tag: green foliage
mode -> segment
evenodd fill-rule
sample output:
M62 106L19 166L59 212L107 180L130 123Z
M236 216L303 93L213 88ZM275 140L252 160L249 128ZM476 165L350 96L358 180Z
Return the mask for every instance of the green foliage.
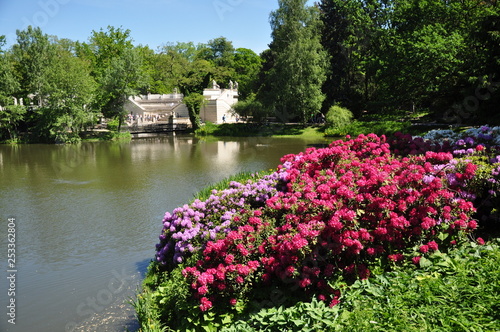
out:
M345 127L352 123L353 115L351 111L346 108L337 105L333 105L328 111L326 115L326 125L327 127L341 131Z
M260 101L256 99L255 95L252 94L245 100L238 101L233 107L235 112L244 118L248 117L252 117L252 120L259 123L265 120L268 113L264 108L264 107Z
M287 308L280 306L267 309L263 309L244 318L234 322L229 326L220 330L223 332L240 332L263 331L294 331L315 332L332 331L337 325L336 321L339 315L340 310L337 306L330 308L325 303L314 299L310 302L299 302L292 306Z
M270 50L268 62L263 79L264 81L261 87L259 100L269 109L274 109L277 116L282 123L290 122L297 119L305 123L321 109L324 98L321 87L326 77L325 71L326 67L326 53L320 43L320 37L317 32L320 26L319 13L318 8L306 6L306 0L280 0L278 9L271 13L272 41L270 45Z
M21 105L11 105L7 104L9 105L4 107L0 110L0 131L6 131L9 135L1 135L5 133L0 132L0 137L8 137L9 140L13 142L18 140L19 133L18 132L18 127L19 123L23 120L26 113L26 107ZM7 100L4 105L8 103ZM0 107L2 104L0 101Z
M118 131L119 121L119 120L115 118L108 121L106 125L107 125L107 129L111 131Z
M397 132L411 133L417 135L419 135L428 130L428 128L420 128L412 125L412 121L417 121L428 113L423 111L410 113L402 111L393 111L386 113L369 113L355 119L341 127L332 126L328 124L328 118L324 131L326 137L342 137L349 135L355 137L361 134L365 134L374 133L378 135L390 135Z
M411 123L392 120L378 121L371 121L355 120L350 124L340 128L329 128L325 129L325 135L333 137L342 137L348 135L355 137L362 134L374 133L378 135L389 135L399 131L402 132L408 132L411 125Z
M456 1L434 1L407 0L399 1L323 0L320 4L323 24L322 41L330 56L330 65L327 82L324 86L328 105L339 101L358 115L365 109L378 111L382 108L411 110L416 107L430 107L436 117L442 117L449 112L457 113L450 121L469 121L481 115L491 114L499 95L489 87L490 96L478 94L478 78L488 75L498 81L498 37L498 22L499 8L496 2L478 2L474 0ZM464 100L476 97L480 102L472 107L464 104Z
M193 130L197 130L200 126L200 113L201 109L206 102L206 101L203 95L198 93L192 93L186 96L185 96L183 101L188 109L190 119Z
M16 30L17 42L12 49L15 68L17 75L20 79L20 86L22 91L19 97L26 97L30 94L34 97L39 105L42 105L44 96L44 89L49 82L47 73L50 69L53 62L55 49L49 40L49 36L43 33L39 27L35 28L28 26L26 30Z
M500 250L498 240L484 246L479 246L474 243L465 243L457 249L446 254L439 251L420 263L420 268L406 266L364 281L356 281L345 294L343 298L338 326L338 331L482 331L496 331L500 329L500 318L499 314L500 302L498 295L500 288L500 275L498 271L498 261L500 257Z
M500 240L494 240L484 245L478 245L472 241L466 241L447 253L437 252L420 260L419 267L409 263L402 266L393 266L391 271L377 273L369 280L358 280L351 284L340 280L333 286L343 285L343 290L340 304L331 308L314 298L311 302L298 302L289 306L277 305L269 308L257 306L257 310L249 313L228 310L223 314L201 315L196 307L191 310L178 300L188 296L188 291L182 284L181 275L160 273L155 263L151 264L149 273L144 282L144 287L149 290L140 295L134 304L144 332L164 331L159 321L166 322L165 318L172 320L184 318L178 331L278 331L351 331L355 332L376 331L497 331L500 327L499 307L500 275L498 271L498 262L500 258ZM154 285L160 285L156 291L151 291Z
M258 75L262 67L262 60L256 53L249 49L243 48L237 48L234 54L234 68L235 72L234 81L239 83L238 92L240 100L245 100L249 98L251 99L252 93L258 90Z

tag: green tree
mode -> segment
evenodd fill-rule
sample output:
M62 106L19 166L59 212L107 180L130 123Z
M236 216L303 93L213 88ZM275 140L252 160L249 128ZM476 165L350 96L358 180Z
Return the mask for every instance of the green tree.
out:
M182 80L190 73L190 69L193 63L196 62L196 47L192 42L188 43L183 43L179 42L175 44L172 43L164 45L155 56L154 65L154 80L157 93L171 93L176 88L180 88Z
M186 96L192 93L202 94L204 89L208 87L211 81L214 70L213 65L209 61L202 59L197 59L187 65L186 70L183 76L179 81L180 92Z
M206 45L201 46L197 53L198 57L212 62L215 66L222 67L226 67L231 68L233 65L235 49L231 41L228 40L224 37L220 37L209 41Z
M60 142L67 142L78 141L80 131L95 121L96 115L90 107L93 101L96 88L96 82L90 74L89 64L81 59L73 55L70 49L67 48L68 42L63 40L61 43L55 44L56 50L55 60L52 65L47 70L47 83L43 89L44 101L43 106L35 109L36 118L35 125L36 131L42 140L54 140Z
M49 36L43 33L39 27L35 28L28 26L27 30L17 30L17 42L13 47L13 53L15 64L15 70L20 79L21 90L17 97L25 97L30 96L38 101L38 105L42 106L44 98L43 92L48 82L47 70L53 65L55 48L49 41Z
M231 41L228 40L224 37L220 37L209 41L207 44L199 45L197 53L197 59L201 59L209 61L212 65L211 75L210 80L216 80L222 88L227 88L230 80L234 80L235 78L234 62L235 50Z
M200 127L200 111L202 107L206 101L203 95L198 93L192 93L184 97L183 101L188 109L189 117L192 125L192 129L195 130Z
M275 110L276 115L283 121L289 121L297 117L301 122L306 122L320 111L324 97L321 88L325 80L326 60L326 53L321 45L319 32L321 24L318 8L306 6L306 0L279 0L279 8L271 13L272 41L270 48L273 55L273 65L266 76L266 88L273 92L273 98L264 98L263 102L268 107Z
M102 91L101 95L102 109L103 115L108 118L117 119L119 124L118 131L120 131L124 118L127 113L125 108L125 104L130 96L138 95L141 86L144 86L144 77L141 71L142 61L138 49L127 49L118 57L114 57L104 72L101 82L101 87Z
M17 92L20 87L20 85L15 75L12 60L12 54L3 50L5 43L5 36L0 36L0 98L10 98Z
M77 43L76 50L79 57L89 60L92 64L92 73L98 82L103 78L107 69L111 66L111 62L116 58L120 58L126 51L134 48L133 41L130 36L130 30L108 26L106 31L101 28L99 31L93 30L88 43Z
M0 139L4 137L5 131L7 134L9 139L13 140L18 137L18 124L24 120L26 111L26 107L21 105L14 105L13 96L18 90L20 86L14 74L14 70L11 59L11 54L2 50L5 43L5 36L0 36Z
M148 78L147 66L144 66L142 56L144 52L143 47L135 48L130 37L130 30L108 26L107 30L93 31L88 44L77 44L77 54L92 63L92 74L98 85L96 97L95 108L102 111L104 117L117 119L119 123L118 130L120 130L125 112L124 106L129 97L137 94L141 91L148 91L150 82Z
M251 116L254 122L263 122L267 114L267 113L263 106L261 102L257 100L255 94L252 94L245 99L238 101L233 107L236 113L241 116L245 118Z
M489 55L495 54L495 46L499 43L492 40L489 31L495 31L495 24L482 24L499 15L497 2L471 0L457 1L425 0L325 0L320 3L322 21L324 25L322 42L331 57L328 79L323 87L328 99L324 106L337 102L356 111L366 110L378 112L386 110L429 108L438 116L454 102L461 103L481 85L480 79L496 71L486 70L493 61Z
M13 97L20 87L20 86L14 74L14 69L12 65L11 57L10 53L3 51L3 48L5 44L5 36L0 36L0 139L4 137L5 131L11 140L15 139L18 135L17 126L24 118L26 108L20 105L15 106L14 103Z
M233 67L235 71L234 77L234 81L238 82L239 98L242 99L246 99L252 94L256 93L258 88L258 76L262 66L262 61L259 55L258 55L252 50L244 48L239 48L235 50Z
M322 44L329 55L329 64L323 90L326 96L323 109L326 112L331 106L339 103L349 108L360 110L362 106L363 89L366 70L361 66L367 62L362 62L370 43L370 36L367 24L368 20L366 14L362 9L360 1L354 0L324 0L320 2L321 18L323 23L322 36Z

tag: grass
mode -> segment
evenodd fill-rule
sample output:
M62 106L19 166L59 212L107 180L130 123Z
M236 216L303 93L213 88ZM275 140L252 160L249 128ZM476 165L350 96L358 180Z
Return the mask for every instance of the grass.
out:
M197 136L213 136L217 137L226 136L233 136L248 137L257 136L290 137L308 139L321 139L325 137L344 137L348 135L355 137L361 134L365 134L374 133L378 135L391 135L398 131L415 135L420 135L428 131L430 127L424 126L415 126L412 122L419 121L424 121L428 114L424 111L411 113L399 111L383 114L365 114L347 125L342 127L332 126L328 127L324 126L311 126L300 124L293 124L271 123L262 124L252 123L240 123L222 124L218 125L211 123L207 123L195 132Z
M218 125L211 123L207 123L195 132L197 136L211 136L222 137L226 136L239 137L253 137L257 136L274 137L289 137L311 139L320 139L324 138L323 129L319 127L305 126L301 124L292 124L270 123L265 124L249 123L242 123L222 124Z
M421 135L429 130L429 126L418 126L414 125L414 122L420 122L425 123L428 112L424 111L411 113L404 111L396 111L388 113L372 114L367 113L356 119L346 126L338 127L331 127L325 128L325 136L339 136L343 137L347 135L355 137L361 134L365 134L374 133L378 135L391 135L398 132L408 133L414 135Z

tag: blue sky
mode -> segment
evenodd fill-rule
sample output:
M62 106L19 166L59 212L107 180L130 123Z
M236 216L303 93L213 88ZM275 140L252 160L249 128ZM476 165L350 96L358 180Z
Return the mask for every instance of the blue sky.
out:
M135 45L146 45L155 50L160 46L169 42L184 42L205 43L217 37L226 37L237 48L242 47L251 49L257 53L261 53L271 41L269 18L270 12L278 8L278 0L0 0L0 35L7 35L8 46L15 43L15 33L17 29L25 29L28 25L39 26L44 33L77 41L87 41L93 31L106 30L108 25L129 29Z

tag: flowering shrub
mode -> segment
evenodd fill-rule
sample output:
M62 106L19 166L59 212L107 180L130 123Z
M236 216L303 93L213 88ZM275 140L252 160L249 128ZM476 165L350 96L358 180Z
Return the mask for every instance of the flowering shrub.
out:
M282 174L277 172L255 180L249 180L245 185L232 180L228 189L220 191L214 190L209 198L205 201L196 200L190 204L174 209L172 213L167 212L164 217L162 234L160 236L160 241L156 246L156 261L170 269L174 268L195 252L204 249L208 241L222 238L233 229L245 221L244 215L246 210L264 206L267 199L275 195Z
M207 311L217 304L235 305L259 285L293 286L334 306L339 300L339 291L331 287L331 281L341 275L352 279L369 277L371 264L378 260L397 263L406 260L418 261L420 256L446 247L455 242L461 233L473 230L478 226L470 217L475 210L471 202L458 194L457 187L473 179L476 169L471 163L453 169L442 166L452 162L453 156L449 153L429 151L424 155L407 158L394 158L384 138L373 134L350 140L333 142L327 149L310 148L301 154L284 156L277 172L258 181L251 181L244 185L233 182L228 190L216 192L205 202L197 201L165 215L163 231L157 249L157 261L172 269L189 255L197 252L198 262L193 266L184 266L183 275L202 311ZM284 188L277 186L282 180L287 184ZM455 184L449 177L455 177Z
M451 154L427 152L425 156L399 159L392 157L388 144L383 143L383 139L374 135L362 136L346 142L336 140L326 149L310 149L298 155L285 156L282 161L288 164L288 190L268 199L267 204L280 226L276 235L269 238L271 257L262 260L266 272L263 276L272 275L279 279L295 275L300 287L313 290L323 298L331 298L333 304L337 302L336 292L326 285L336 272L364 279L370 275L369 265L377 258L395 262L404 260L411 247L419 246L422 253L438 250L437 237L446 238L440 245L445 246L461 231L471 231L478 225L469 217L474 211L472 203L456 196L456 192L447 186L447 169L433 166L451 161ZM469 164L462 173L454 172L463 181L469 181L474 175L475 167ZM303 262L313 262L312 266Z
M483 222L483 226L487 226L493 222L498 222L500 218L498 207L500 203L500 178L498 170L500 159L500 127L481 126L477 128L471 128L461 132L457 132L450 130L432 130L422 137L418 137L397 133L390 139L391 149L394 154L403 156L424 154L428 151L450 152L456 158L449 163L439 166L449 170L448 178L450 186L460 191L461 196L473 201L478 210L476 217ZM476 176L469 181L461 181L452 171L456 169L462 169L471 162L477 165Z

